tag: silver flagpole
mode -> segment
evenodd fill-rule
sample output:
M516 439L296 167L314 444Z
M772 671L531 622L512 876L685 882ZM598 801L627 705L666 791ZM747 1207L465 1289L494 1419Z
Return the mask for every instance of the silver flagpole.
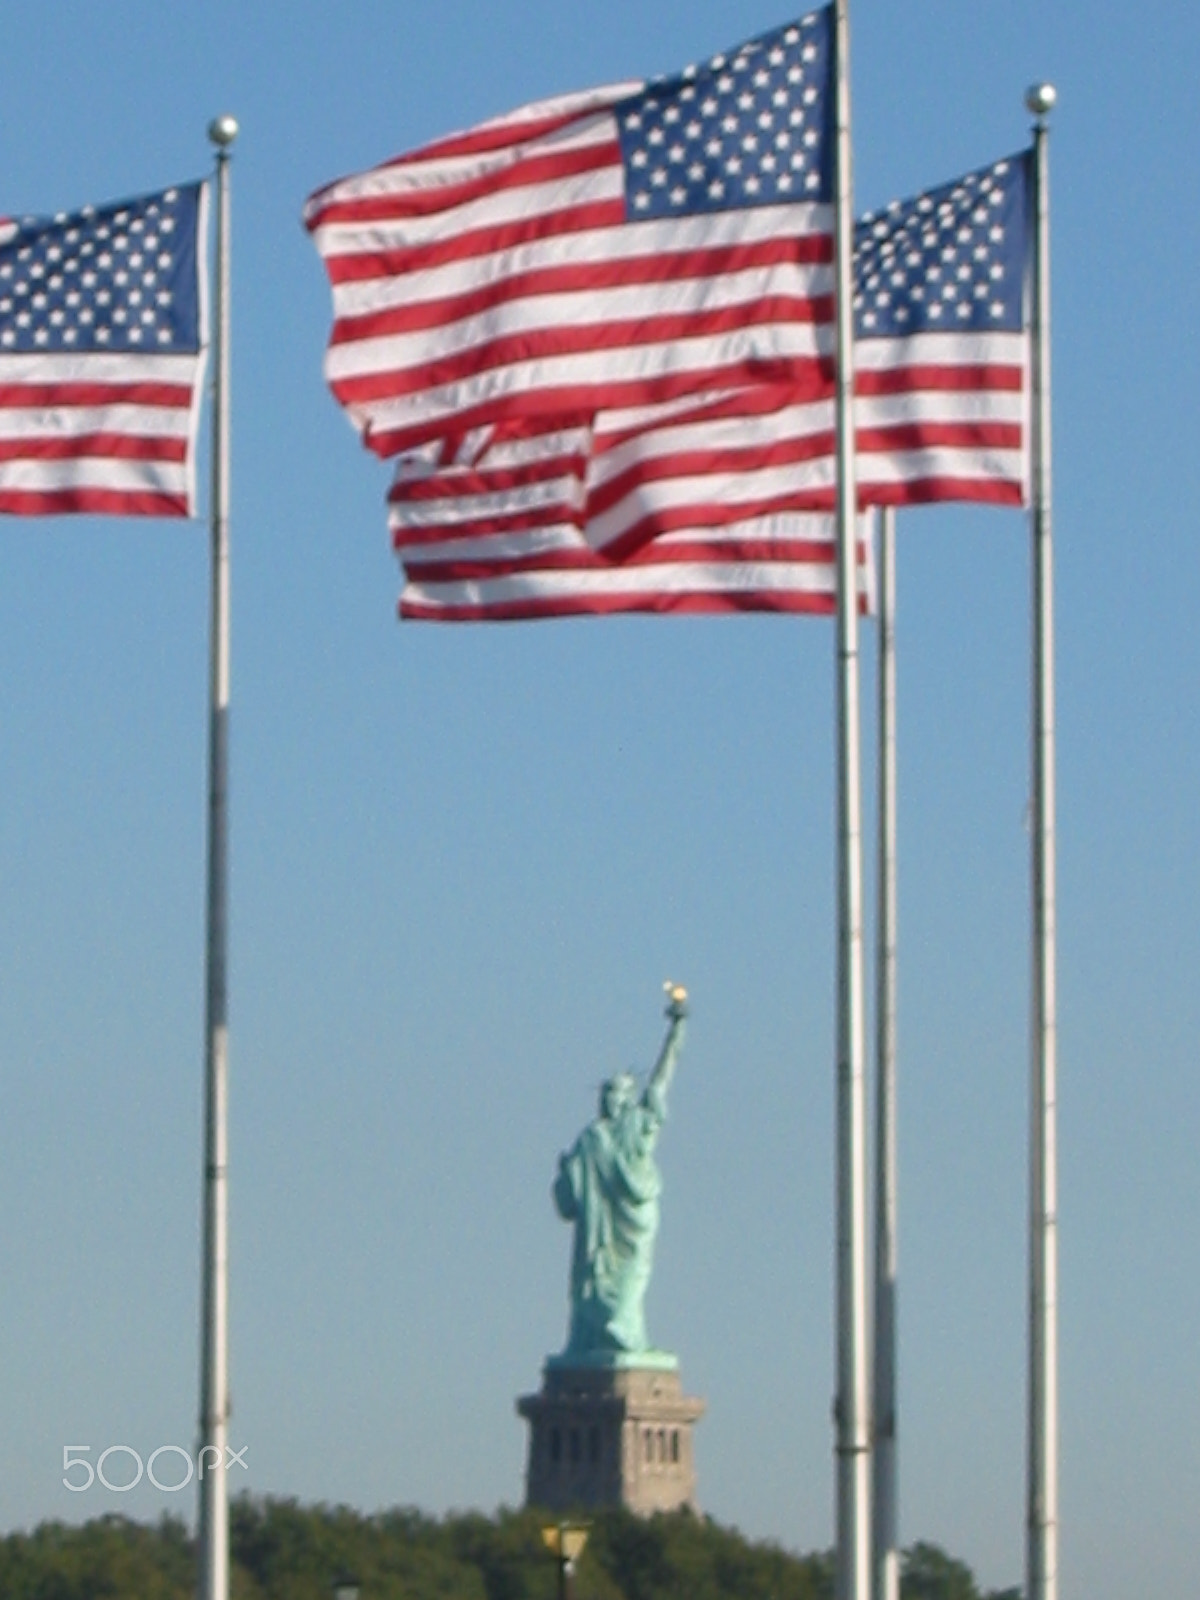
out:
M1026 105L1034 115L1034 213L1036 218L1032 328L1032 530L1033 684L1032 729L1033 805L1032 892L1032 1019L1030 1199L1029 1452L1027 1496L1027 1600L1057 1600L1058 1486L1057 1306L1055 768L1052 549L1049 216L1047 117L1057 98L1053 85L1037 84L1026 93Z
M899 1600L897 1477L897 1386L896 1359L897 1271L896 1125L896 982L897 960L895 572L895 510L887 506L881 514L878 676L878 879L876 975L876 1151L873 1381L873 1513L872 1600Z
M229 1412L228 1380L227 1131L228 1065L227 967L228 888L229 520L230 209L228 162L238 127L233 116L220 116L211 123L207 134L216 148L217 222L217 260L212 422L210 696L206 970L206 1053L200 1446L197 1465L199 1484L199 1600L229 1600L228 1486L225 1470Z
M836 1157L837 1179L837 1388L834 1408L837 1464L837 1600L868 1600L870 1573L870 1459L866 1332L866 1202L860 732L858 640L858 532L853 401L854 375L852 305L853 210L850 122L848 0L835 0L836 137L835 251L837 280L837 735L838 881Z

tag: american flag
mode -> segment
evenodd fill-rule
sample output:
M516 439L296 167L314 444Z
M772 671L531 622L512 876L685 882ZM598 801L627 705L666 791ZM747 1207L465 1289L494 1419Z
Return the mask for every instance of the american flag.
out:
M194 504L194 451L206 340L203 271L205 185L196 183L125 201L52 217L0 221L0 512L23 515L94 512L134 515L192 515Z
M865 215L857 224L855 250L855 332L857 460L860 495L863 503L900 504L956 500L1018 505L1027 502L1029 349L1026 297L1031 233L1028 214L1029 152L997 162L914 198Z
M483 426L532 417L575 417L763 383L785 384L797 394L820 392L830 381L833 340L831 57L831 8L826 8L670 78L609 87L527 107L317 192L304 213L333 285L334 321L325 375L371 449L386 457Z

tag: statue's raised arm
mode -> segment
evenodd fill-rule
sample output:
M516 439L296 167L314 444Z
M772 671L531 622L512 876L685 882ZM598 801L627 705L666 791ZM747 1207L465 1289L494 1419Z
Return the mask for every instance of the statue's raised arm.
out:
M653 1153L666 1112L666 1095L682 1049L688 996L681 985L666 984L668 1029L657 1060L640 1097L632 1073L619 1073L601 1086L599 1114L561 1158L552 1194L559 1214L574 1225L570 1287L570 1324L566 1349L559 1359L574 1365L612 1365L635 1356L644 1361L652 1354L647 1340L643 1310L659 1219L660 1177Z
M666 1014L668 1021L668 1029L657 1061L648 1081L642 1103L661 1120L665 1117L667 1093L678 1062L686 1031L687 1003L687 990L682 986L668 981L663 985L667 996Z

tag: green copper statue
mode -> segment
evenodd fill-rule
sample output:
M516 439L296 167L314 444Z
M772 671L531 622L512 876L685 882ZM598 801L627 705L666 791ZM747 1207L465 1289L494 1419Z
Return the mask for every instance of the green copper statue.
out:
M633 1074L622 1073L608 1080L601 1089L599 1114L561 1158L553 1195L558 1214L575 1225L570 1278L570 1325L566 1349L552 1364L570 1366L675 1366L675 1357L649 1347L645 1329L644 1298L651 1274L654 1243L658 1228L661 1179L653 1154L666 1112L666 1096L684 1039L687 995L683 986L666 984L668 1030L657 1062L640 1097Z

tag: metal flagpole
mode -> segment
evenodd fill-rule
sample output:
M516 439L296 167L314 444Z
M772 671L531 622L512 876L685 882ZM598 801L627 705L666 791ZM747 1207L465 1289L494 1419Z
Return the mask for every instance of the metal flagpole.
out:
M896 1081L896 981L897 959L895 572L895 510L889 506L882 511L879 568L878 731L878 884L876 971L876 1121L873 1388L873 1477L872 1600L899 1600L897 1472L896 1318L897 1310Z
M1033 787L1032 909L1032 1018L1030 1203L1029 1454L1028 1458L1026 1600L1057 1600L1058 1484L1057 1296L1055 800L1052 544L1048 139L1046 119L1057 98L1052 84L1036 84L1026 94L1026 104L1034 117L1034 213L1036 218L1032 323L1032 547L1033 665L1032 747Z
M850 122L848 0L835 0L836 135L835 253L837 281L837 789L838 816L837 1085L837 1220L836 1224L837 1388L834 1408L837 1468L837 1600L868 1600L870 1556L870 1458L866 1339L866 1199L861 804L858 636L858 533L853 396L854 375L852 310L853 218Z
M208 136L216 148L217 256L212 426L210 697L206 971L206 1048L200 1448L198 1453L199 1503L199 1600L229 1600L228 1489L225 1469L229 1411L228 1383L227 1130L228 1064L227 980L228 874L229 524L230 209L228 163L238 126L233 116L220 116L209 125Z

